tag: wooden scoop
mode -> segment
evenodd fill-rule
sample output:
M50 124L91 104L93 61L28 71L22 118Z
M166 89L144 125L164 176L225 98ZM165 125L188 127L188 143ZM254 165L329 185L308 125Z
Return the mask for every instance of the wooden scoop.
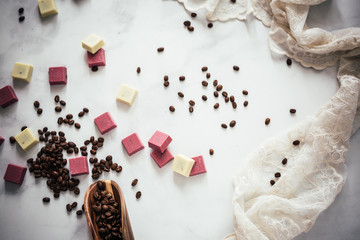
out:
M135 240L133 233L129 217L127 210L124 196L119 185L115 182L111 180L105 180L103 181L106 185L106 191L110 192L114 196L115 200L118 204L118 209L121 213L122 226L121 227L121 232L124 240ZM97 183L95 182L88 188L84 198L84 205L85 213L90 230L91 233L94 240L104 240L99 234L97 225L95 221L95 214L92 209L92 207L95 201L93 195L97 190Z

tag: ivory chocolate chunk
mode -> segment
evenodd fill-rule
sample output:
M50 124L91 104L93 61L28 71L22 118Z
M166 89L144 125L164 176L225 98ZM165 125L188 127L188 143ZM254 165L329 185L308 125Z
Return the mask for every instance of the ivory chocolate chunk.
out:
M27 82L30 82L33 70L33 66L31 65L26 64L22 63L16 62L13 69L12 76L13 80L19 80Z
M58 13L54 0L38 0L38 4L40 13L42 17L45 17L53 15Z
M89 174L89 171L87 157L85 156L81 156L83 157L80 157L69 159L70 170L70 174L73 176L85 174Z
M0 106L3 108L5 108L14 103L18 101L18 99L15 93L13 88L10 86L8 85L0 89Z
M49 70L49 81L50 85L54 85L67 84L67 68L65 67L50 67Z
M133 133L127 137L123 139L122 138L122 143L128 154L130 156L143 149L144 149L144 146L141 141L137 134L138 133Z
M0 147L4 141L4 138L0 136Z
M26 167L22 167L14 164L8 164L4 177L4 180L10 182L15 183L21 185L23 181L24 177L26 173L27 168Z
M15 138L15 139L20 146L24 151L26 151L40 141L36 138L34 134L32 132L30 128L26 128L26 129L19 133Z
M117 96L117 100L121 102L125 103L131 106L133 103L138 91L136 89L124 84L120 87L120 89Z
M184 176L189 177L191 171L195 162L196 161L192 159L183 155L180 154L176 156L172 166L173 171L174 171Z
M104 134L117 127L116 123L114 121L109 112L105 112L105 113L101 115L94 119L94 121L96 125L101 133L102 134Z
M169 162L175 158L173 156L168 149L167 149L162 153L161 153L155 150L152 151L150 155L152 155L151 156L159 167L161 168Z
M91 34L85 38L82 42L82 47L86 50L92 54L94 54L105 45L105 44L102 38L94 34Z
M171 143L172 139L170 136L162 132L158 131L156 131L152 136L148 142L148 146L153 149L161 153L165 153L164 152L170 143Z
M88 61L88 65L89 67L98 66L104 66L106 65L105 56L105 52L103 48L101 48L94 54L87 52Z
M206 170L206 169L203 158L200 154L200 156L194 157L192 158L195 162L190 173L190 176L192 176L208 172Z

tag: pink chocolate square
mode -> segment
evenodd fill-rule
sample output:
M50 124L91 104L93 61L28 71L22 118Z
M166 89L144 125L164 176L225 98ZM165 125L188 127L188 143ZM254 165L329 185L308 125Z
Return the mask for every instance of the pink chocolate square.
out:
M0 136L0 147L4 141L4 138Z
M172 138L168 135L162 132L158 131L156 131L153 135L148 142L149 147L161 153L163 153L166 149L172 140Z
M88 60L88 65L89 67L98 66L104 66L106 65L105 56L105 52L103 48L102 48L95 53L96 54L92 54L89 52L87 52Z
M137 133L134 133L130 135L122 140L122 143L126 150L129 156L130 156L143 149L144 149L144 146L138 136Z
M21 185L24 179L24 177L26 173L27 168L12 164L8 164L8 166L4 176L4 180L10 182L15 183Z
M200 156L194 157L191 159L195 160L194 164L190 173L190 176L193 176L199 174L205 173L207 172L206 169L203 158L200 154Z
M54 85L67 84L67 68L65 67L50 67L49 70L49 81L50 85Z
M109 112L105 112L105 113L101 115L94 119L95 123L96 124L98 128L102 135L103 134L104 134L117 127L117 126L114 121Z
M84 157L80 157L69 159L70 171L71 175L74 176L84 174L88 174L89 172L88 164L87 161L87 157L83 156Z
M165 165L170 161L174 159L173 155L171 154L169 150L166 149L163 153L161 153L155 150L152 151L150 155L152 155L151 156L160 168L161 168Z
M13 89L10 85L8 85L0 89L0 106L3 108L5 108L13 103L18 101L18 99Z

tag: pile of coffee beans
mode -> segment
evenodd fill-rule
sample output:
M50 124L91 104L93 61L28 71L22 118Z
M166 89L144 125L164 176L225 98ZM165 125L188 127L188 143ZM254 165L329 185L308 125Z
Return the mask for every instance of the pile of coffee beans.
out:
M115 171L119 174L122 170L122 166L118 165L117 163L113 163L111 154L110 156L109 154L105 159L101 159L99 162L98 158L89 158L89 163L92 164L93 164L92 173L92 178L94 179L98 179L103 172L110 172L110 170Z
M110 240L118 240L123 239L121 231L122 224L121 215L120 204L115 200L113 195L105 189L106 187L105 183L100 180L97 184L97 189L92 196L94 200L94 204L91 206L92 210L95 215L95 221L97 225L99 234L103 239Z
M91 136L89 139L84 141L84 145L80 147L81 152L82 156L87 156L88 154L87 149L88 151L88 147L87 146L91 144L92 145L90 151L91 155L96 155L99 148L102 148L104 144L105 139L102 137L100 137L96 140L94 136Z

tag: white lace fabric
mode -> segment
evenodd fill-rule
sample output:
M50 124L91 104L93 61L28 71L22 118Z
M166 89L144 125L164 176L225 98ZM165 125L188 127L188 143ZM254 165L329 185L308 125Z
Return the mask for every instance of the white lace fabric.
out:
M234 232L224 238L235 240L247 239L252 240L272 239L276 240L291 239L303 232L309 231L315 222L319 214L333 202L337 194L342 190L346 177L346 167L345 162L351 136L360 126L360 28L350 28L329 32L319 28L310 28L306 25L306 21L310 6L322 3L326 0L252 0L251 5L245 0L237 0L235 4L228 0L179 0L188 11L194 12L201 9L207 11L207 19L213 21L225 21L231 19L243 20L251 12L266 26L270 26L270 49L275 52L287 55L300 63L305 67L311 67L320 70L339 62L338 77L341 86L333 98L313 116L279 137L269 139L256 151L247 158L244 164L234 177L233 182L234 189L233 198ZM273 177L276 172L282 173L280 178ZM293 140L299 140L301 144L294 146ZM275 180L275 184L271 187L270 179ZM283 158L287 158L287 164L282 164Z

